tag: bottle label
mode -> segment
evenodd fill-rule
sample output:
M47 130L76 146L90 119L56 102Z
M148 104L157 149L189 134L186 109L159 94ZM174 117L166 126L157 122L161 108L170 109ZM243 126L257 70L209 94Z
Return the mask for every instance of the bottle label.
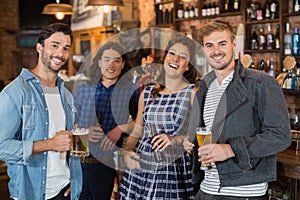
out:
M216 15L220 14L220 12L219 7L216 7L215 12Z
M189 18L189 11L185 11L184 14L184 18Z
M183 10L178 10L177 15L178 18L183 18L184 13Z
M256 12L257 16L257 20L262 20L263 18L263 14L262 10L257 10Z
M291 55L292 53L291 49L284 49L284 54L287 55Z
M276 10L276 4L274 3L272 3L270 7L271 12L273 13L274 12L275 14Z
M237 11L239 8L239 6L238 1L235 1L233 7L235 8L233 9Z
M192 10L190 10L189 13L189 17L191 18L195 17L195 12Z

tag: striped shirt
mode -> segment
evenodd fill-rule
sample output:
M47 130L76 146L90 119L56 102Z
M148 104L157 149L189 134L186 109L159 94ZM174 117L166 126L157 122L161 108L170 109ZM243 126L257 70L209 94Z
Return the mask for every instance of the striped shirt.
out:
M249 185L230 187L220 187L220 181L218 171L214 164L213 169L205 170L205 176L200 186L201 190L206 193L214 195L239 196L237 197L250 197L261 196L265 194L267 189L268 185L267 183L262 183ZM233 73L232 71L222 82L220 86L218 83L216 78L209 87L208 90L205 102L203 116L206 127L212 127L218 104L219 104L221 97L226 89L228 85L231 81L233 77Z

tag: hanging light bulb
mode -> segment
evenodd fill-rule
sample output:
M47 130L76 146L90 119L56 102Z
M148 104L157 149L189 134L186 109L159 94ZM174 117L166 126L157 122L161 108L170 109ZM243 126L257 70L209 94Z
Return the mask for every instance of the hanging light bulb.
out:
M43 9L43 10L42 14L55 15L56 19L60 20L64 19L65 15L72 15L73 13L73 9L71 5L69 4L61 4L59 0L56 0L56 3L52 4L47 4Z
M63 20L65 16L66 15L62 12L59 12L55 13L55 15L56 19L61 20Z

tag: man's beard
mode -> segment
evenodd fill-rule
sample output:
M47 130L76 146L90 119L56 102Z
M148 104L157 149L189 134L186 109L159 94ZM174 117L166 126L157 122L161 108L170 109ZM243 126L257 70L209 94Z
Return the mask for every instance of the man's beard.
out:
M48 54L43 53L42 56L42 61L44 65L48 67L48 69L55 73L57 73L61 70L62 66L66 63L66 59L62 58L56 56L56 57L51 55L51 56L46 55ZM61 60L63 64L61 66L59 69L53 69L51 66L51 59L54 59L52 58L56 58Z

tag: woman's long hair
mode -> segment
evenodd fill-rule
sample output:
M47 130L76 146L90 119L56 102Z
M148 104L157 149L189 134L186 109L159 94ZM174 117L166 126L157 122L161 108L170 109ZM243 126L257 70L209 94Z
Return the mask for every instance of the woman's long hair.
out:
M192 63L194 63L195 55L194 57L195 48L195 44L193 40L188 37L183 35L180 35L169 41L161 61L160 61L163 65L167 54L173 45L178 43L182 44L188 48L190 56L190 59L188 65L188 70L184 72L183 77L182 77L185 82L191 83L195 83L197 74L196 70ZM154 98L158 95L157 94L165 88L165 73L164 66L157 80L157 84L156 84L151 92L151 96Z

